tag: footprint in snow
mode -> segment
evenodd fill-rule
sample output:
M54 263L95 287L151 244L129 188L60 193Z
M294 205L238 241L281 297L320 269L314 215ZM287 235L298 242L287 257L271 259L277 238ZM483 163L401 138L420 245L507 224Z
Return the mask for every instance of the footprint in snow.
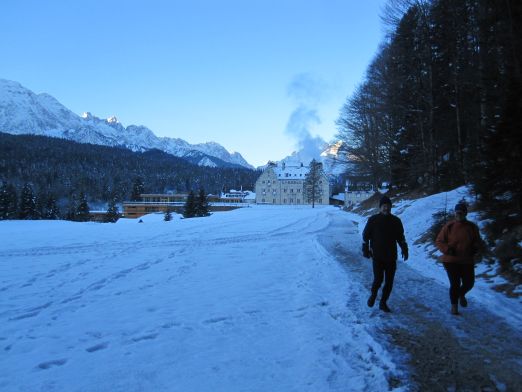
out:
M67 361L67 359L60 359L56 360L52 360L40 363L37 367L44 370L50 369L52 367L56 366L60 366L64 365Z
M86 351L90 353L105 349L107 348L109 344L106 342L102 342L104 343L97 344L93 346L86 348Z
M218 317L209 319L203 321L203 324L213 324L226 321L231 319L231 317Z
M143 335L138 337L132 338L133 343L134 342L138 342L146 340L152 340L156 339L159 334L157 333L153 333L151 334Z

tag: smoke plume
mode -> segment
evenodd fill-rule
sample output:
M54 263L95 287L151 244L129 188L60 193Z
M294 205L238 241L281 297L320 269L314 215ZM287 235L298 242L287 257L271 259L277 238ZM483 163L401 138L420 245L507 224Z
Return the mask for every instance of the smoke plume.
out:
M320 160L320 155L324 148L326 143L320 136L312 136L311 131L314 125L322 123L318 113L318 105L325 100L328 93L328 87L324 82L310 74L298 74L288 86L288 95L296 101L297 107L291 114L286 127L286 133L296 140L296 145L303 163L307 163L313 159Z

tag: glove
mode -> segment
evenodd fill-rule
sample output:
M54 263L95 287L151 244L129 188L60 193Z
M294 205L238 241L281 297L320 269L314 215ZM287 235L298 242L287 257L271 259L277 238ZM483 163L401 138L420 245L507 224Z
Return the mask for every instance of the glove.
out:
M369 248L369 244L367 243L363 243L362 246L362 253L365 258L371 258L371 252Z
M455 250L453 248L449 247L448 248L446 254L451 256L455 256Z
M401 254L404 261L407 261L409 256L409 252L407 247L403 248L401 248Z

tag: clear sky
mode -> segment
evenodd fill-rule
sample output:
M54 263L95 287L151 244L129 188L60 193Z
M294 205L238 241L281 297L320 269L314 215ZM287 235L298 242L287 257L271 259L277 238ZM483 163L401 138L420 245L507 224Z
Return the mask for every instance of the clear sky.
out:
M384 36L380 16L385 0L112 0L2 0L0 7L0 78L17 81L36 93L47 92L78 115L86 111L104 119L114 114L123 125L145 125L158 136L179 137L191 143L218 142L231 152L239 151L248 162L256 166L284 158L299 147L306 138L332 140L336 132L335 121L343 104L363 78L367 66L374 56Z

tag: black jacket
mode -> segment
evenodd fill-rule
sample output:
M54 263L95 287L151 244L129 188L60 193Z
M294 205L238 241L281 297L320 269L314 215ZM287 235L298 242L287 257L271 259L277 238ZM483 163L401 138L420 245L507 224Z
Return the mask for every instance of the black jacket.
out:
M380 213L370 217L363 231L363 242L368 243L375 259L385 261L395 261L397 258L397 242L403 251L407 251L407 246L404 235L404 229L401 221L396 215L385 215Z

